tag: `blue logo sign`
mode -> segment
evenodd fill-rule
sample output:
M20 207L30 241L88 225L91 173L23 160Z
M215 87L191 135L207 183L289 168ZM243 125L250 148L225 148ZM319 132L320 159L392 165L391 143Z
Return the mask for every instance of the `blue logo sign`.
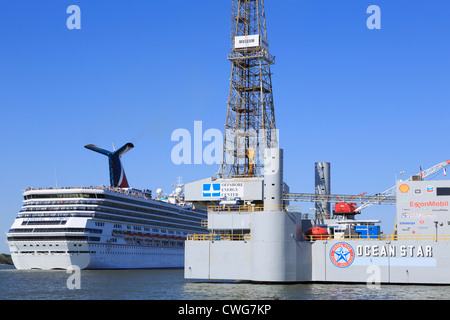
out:
M330 257L331 261L336 267L341 268L346 268L352 264L354 260L355 256L355 254L353 248L348 244L343 242L335 244L331 249L330 252Z
M203 196L204 198L219 197L221 196L221 191L220 193L221 187L220 183L218 184L203 184Z

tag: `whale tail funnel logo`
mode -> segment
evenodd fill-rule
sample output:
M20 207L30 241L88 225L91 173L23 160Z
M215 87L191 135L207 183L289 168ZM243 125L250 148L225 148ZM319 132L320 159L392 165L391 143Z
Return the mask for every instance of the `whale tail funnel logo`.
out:
M107 156L109 158L110 180L111 187L130 188L120 159L123 154L124 154L135 147L132 143L127 143L116 151L109 151L92 144L86 145L85 148Z

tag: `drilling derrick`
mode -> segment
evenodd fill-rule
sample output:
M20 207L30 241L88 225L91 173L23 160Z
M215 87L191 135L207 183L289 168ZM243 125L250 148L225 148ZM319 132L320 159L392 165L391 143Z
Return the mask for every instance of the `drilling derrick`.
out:
M218 177L259 177L263 175L264 157L265 148L278 147L278 138L276 129L271 76L270 66L274 64L275 58L269 52L264 6L264 0L232 0L231 51L228 55L228 59L231 63L231 69L230 88L223 151L223 162L218 173Z

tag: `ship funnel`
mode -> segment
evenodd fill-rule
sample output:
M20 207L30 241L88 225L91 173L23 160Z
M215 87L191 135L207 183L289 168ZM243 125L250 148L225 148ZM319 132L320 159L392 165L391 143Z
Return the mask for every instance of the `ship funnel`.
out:
M135 146L131 143L127 143L116 151L109 151L92 144L86 145L85 148L107 156L108 156L109 160L110 178L110 183L112 187L129 188L129 185L120 159L122 155L131 150Z

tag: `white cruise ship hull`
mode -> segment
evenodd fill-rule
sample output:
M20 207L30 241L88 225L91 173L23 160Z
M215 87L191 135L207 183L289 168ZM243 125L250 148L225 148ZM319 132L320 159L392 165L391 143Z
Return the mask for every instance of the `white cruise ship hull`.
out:
M66 253L56 254L40 254L13 254L11 255L15 268L19 270L46 270L63 269L67 269L71 266L77 266L81 269L86 269L90 262L90 254L70 254Z
M184 267L184 249L159 248L155 247L139 247L131 248L116 246L112 246L104 252L91 255L89 263L85 269L178 269Z
M180 269L184 267L184 249L178 249L151 247L137 247L133 248L118 246L110 246L104 245L105 249L104 251L93 253L43 253L25 254L15 253L11 255L15 268L19 270L44 270L67 269L72 266L76 266L81 269L91 270L120 269Z
M26 191L24 206L7 234L8 242L13 262L18 270L39 270L68 269L75 266L81 269L175 269L184 267L184 245L187 234L195 230L202 230L201 221L207 215L154 200L132 197L108 190L93 188L84 189L51 189Z
M56 254L52 253L26 254L11 254L15 268L19 270L43 270L68 269L72 266L76 266L81 269L92 270L101 269L99 270L114 269L180 269L184 267L184 249L150 248L141 248L135 249L110 247L110 250L114 253L106 253L94 254L86 253L72 254L64 253Z

